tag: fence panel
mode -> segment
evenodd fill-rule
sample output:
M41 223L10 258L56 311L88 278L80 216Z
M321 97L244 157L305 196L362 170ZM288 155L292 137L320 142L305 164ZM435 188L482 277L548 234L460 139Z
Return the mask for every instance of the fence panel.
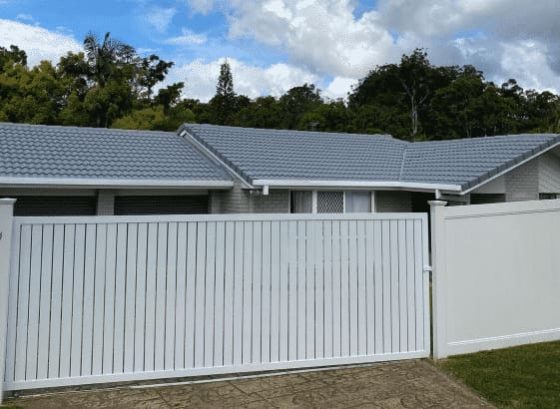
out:
M434 272L434 356L438 358L490 349L507 347L535 342L560 339L560 253L558 249L558 233L560 229L560 201L549 201L508 203L487 205L444 207L444 202L432 203L432 252Z
M411 214L388 215L366 214L358 215L268 215L14 218L14 246L10 281L5 390L132 380L305 367L423 357L429 355L428 278L424 271L427 260L427 215Z

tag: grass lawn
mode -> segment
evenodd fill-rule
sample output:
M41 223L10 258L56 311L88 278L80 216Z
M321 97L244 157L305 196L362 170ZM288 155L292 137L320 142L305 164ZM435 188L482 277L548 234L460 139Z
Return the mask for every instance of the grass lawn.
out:
M552 342L478 353L453 357L440 362L439 366L464 382L493 404L500 408L560 408L560 342Z

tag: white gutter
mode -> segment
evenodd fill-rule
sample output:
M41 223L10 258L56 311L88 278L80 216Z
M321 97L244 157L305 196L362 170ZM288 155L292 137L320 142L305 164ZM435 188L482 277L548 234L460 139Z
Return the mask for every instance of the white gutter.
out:
M310 180L267 180L263 179L253 181L254 186L262 187L266 186L273 188L285 187L310 188L359 188L382 189L395 189L412 190L433 191L438 190L454 192L461 192L461 185L432 184L428 183L402 182L390 182L350 181Z
M203 188L212 189L229 188L233 187L233 181L197 180L174 180L152 179L140 179L136 180L124 179L91 179L69 178L41 178L35 177L31 178L9 177L0 177L0 187L39 187L84 188L95 188L99 189L106 188L151 188L155 189L162 188L195 188L199 189Z
M501 172L466 190L460 193L461 195L465 195L496 179L517 168L521 166L543 154L559 146L560 146L560 141L559 143L554 144L547 148L533 155Z

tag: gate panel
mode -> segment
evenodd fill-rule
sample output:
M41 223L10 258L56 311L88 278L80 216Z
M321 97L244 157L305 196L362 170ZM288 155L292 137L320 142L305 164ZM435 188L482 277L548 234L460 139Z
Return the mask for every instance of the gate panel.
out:
M428 276L422 271L427 262L427 220L424 214L358 214L354 215L279 215L16 218L10 287L5 386L7 390L118 381L319 366L424 357L429 355Z

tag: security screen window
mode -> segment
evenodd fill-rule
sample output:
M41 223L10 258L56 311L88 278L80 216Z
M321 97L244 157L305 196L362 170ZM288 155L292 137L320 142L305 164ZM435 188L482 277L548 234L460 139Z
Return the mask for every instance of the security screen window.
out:
M317 192L317 213L344 213L344 196L343 192Z
M369 213L371 210L371 196L370 192L366 191L347 191L346 194L345 213Z

